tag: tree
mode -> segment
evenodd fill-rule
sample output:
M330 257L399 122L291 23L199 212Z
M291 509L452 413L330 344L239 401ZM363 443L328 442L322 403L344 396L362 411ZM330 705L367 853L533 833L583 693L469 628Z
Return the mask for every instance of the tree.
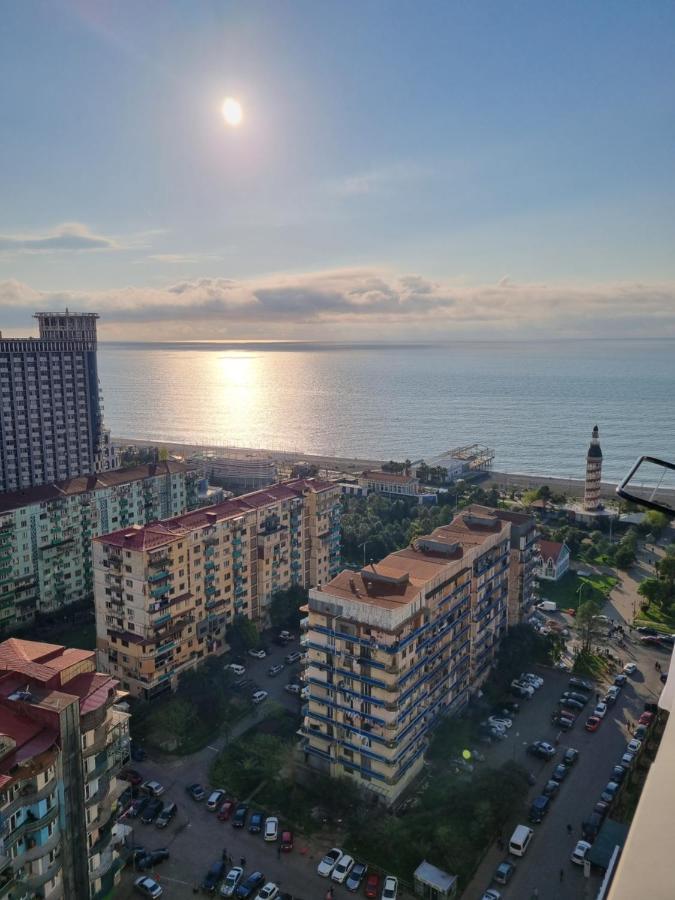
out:
M642 530L646 533L651 533L658 536L668 525L670 520L665 514L657 510L648 510L645 514L644 521L642 525Z
M538 493L535 489L524 491L522 497L522 501L525 506L530 506L539 499Z
M582 652L587 653L591 653L593 642L599 631L597 617L603 605L596 598L591 598L578 605L575 621L575 625L582 644Z
M619 568L626 570L634 563L636 556L635 550L628 546L621 543L616 549L613 554L614 564Z
M301 617L299 608L307 602L308 596L307 590L299 585L292 585L288 590L277 591L273 594L270 606L270 614L271 624L275 627L288 626L298 628Z
M667 555L659 561L657 568L659 579L665 582L668 587L670 592L672 592L675 586L675 556L671 555Z
M242 652L255 647L259 645L259 636L258 631L254 623L244 615L236 615L227 633L228 642L235 652Z

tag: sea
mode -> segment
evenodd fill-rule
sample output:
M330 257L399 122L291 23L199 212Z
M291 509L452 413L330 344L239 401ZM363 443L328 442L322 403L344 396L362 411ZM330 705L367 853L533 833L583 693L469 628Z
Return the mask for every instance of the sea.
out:
M100 343L99 374L104 397L105 419L114 437L195 445L262 448L368 459L429 459L450 448L477 443L495 449L494 468L500 472L582 478L592 427L598 424L604 458L603 480L618 481L640 454L661 454L675 461L675 340L585 340L428 343L424 344L249 342Z

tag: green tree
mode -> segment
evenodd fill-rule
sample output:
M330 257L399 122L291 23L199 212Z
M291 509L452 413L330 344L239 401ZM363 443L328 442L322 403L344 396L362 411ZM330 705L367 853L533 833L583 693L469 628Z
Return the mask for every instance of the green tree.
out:
M645 518L641 529L646 533L651 533L658 536L668 525L670 520L665 514L657 510L648 510L645 514Z
M659 562L657 568L659 579L665 583L671 593L675 588L675 556L671 555L665 555Z
M289 589L275 592L272 597L270 605L270 618L272 626L277 627L288 626L294 628L298 628L301 618L300 609L308 600L308 591L300 585L292 585Z
M258 630L253 622L245 616L241 615L236 615L227 633L228 642L235 652L243 652L258 646L260 641Z
M636 556L636 551L629 546L621 544L614 550L613 557L614 565L621 569L626 570L635 562Z
M575 620L575 624L582 646L583 653L591 653L593 643L599 633L599 626L596 618L602 607L602 603L594 598L590 598L578 606Z

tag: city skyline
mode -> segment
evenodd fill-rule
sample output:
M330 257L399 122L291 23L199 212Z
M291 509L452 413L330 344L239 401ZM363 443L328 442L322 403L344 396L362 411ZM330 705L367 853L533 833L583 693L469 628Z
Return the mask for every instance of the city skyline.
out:
M64 308L101 312L102 339L329 339L410 337L675 336L675 288L672 149L673 60L669 39L675 18L672 6L617 3L610 9L578 3L559 9L533 4L427 4L423 10L403 2L348 7L298 2L274 4L121 4L102 9L75 2L18 4L8 8L0 69L10 89L0 102L6 129L1 151L3 206L0 212L0 299L4 327L29 335L33 308ZM241 102L242 122L231 128L221 114L226 96Z

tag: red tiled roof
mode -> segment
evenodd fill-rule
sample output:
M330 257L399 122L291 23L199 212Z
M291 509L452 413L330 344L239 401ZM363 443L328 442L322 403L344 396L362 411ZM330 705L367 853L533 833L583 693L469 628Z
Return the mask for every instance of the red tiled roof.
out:
M95 651L71 648L64 650L63 655L47 661L44 665L56 672L60 672L85 660L90 659L94 664L95 656Z
M362 477L370 480L384 482L406 484L418 481L414 476L380 471L371 471L373 470L364 472Z
M204 507L160 522L145 526L133 526L94 538L95 541L109 545L137 550L149 550L171 543L191 530L238 517L281 500L293 499L301 495L303 489L311 490L313 485L317 485L316 490L323 490L333 484L313 479L303 479L292 482L285 482L210 506Z
M91 672L81 674L70 680L67 685L68 691L80 698L80 711L82 715L97 709L107 701L111 692L115 692L118 681L105 673Z
M544 540L538 540L540 554L545 563L549 559L556 563L565 545L559 542Z

